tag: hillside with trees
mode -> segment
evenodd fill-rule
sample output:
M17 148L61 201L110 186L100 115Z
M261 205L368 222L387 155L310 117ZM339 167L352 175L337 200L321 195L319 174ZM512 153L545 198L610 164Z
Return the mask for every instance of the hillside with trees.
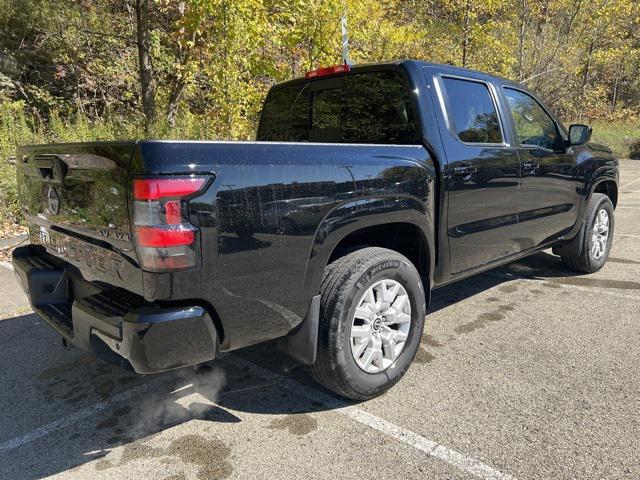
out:
M382 2L363 0L0 0L0 155L4 160L0 169L0 221L13 220L16 210L12 166L4 161L13 154L16 144L121 138L144 138L252 139L263 99L270 86L323 65L341 62L340 18L347 12L351 55L356 64L409 57L479 69L522 82L539 94L563 119L595 123L595 138L610 142L619 155L627 155L630 141L640 135L640 3L632 0L393 0Z

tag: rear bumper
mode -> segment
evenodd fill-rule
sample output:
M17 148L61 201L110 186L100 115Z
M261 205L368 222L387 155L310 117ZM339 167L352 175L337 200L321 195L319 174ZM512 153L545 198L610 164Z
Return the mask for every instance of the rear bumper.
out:
M215 358L218 347L218 338L213 321L206 309L198 305L160 306L145 302L143 298L121 289L107 288L85 281L73 267L29 244L13 251L13 263L16 277L29 298L32 308L67 341L83 350L93 352L100 358L142 374L160 372L208 361Z

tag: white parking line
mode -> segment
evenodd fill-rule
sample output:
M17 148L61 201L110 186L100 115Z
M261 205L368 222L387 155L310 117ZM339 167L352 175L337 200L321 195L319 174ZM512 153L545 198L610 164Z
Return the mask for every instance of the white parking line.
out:
M640 302L640 296L630 295L625 294L601 289L602 290L598 290L598 295L604 295L623 299L628 300ZM560 286L562 288L566 288L587 292L593 294L595 290L591 287L582 286L578 285L573 285L561 284L557 282L543 282L548 284L552 284L556 286ZM538 282L540 281L532 280Z
M117 395L106 401L100 402L76 412L68 416L60 418L52 422L28 432L18 437L6 441L0 444L0 454L3 454L31 442L48 435L53 432L71 425L108 409L118 403L128 401L166 381L163 377L147 382Z
M120 403L129 401L148 391L169 381L167 378L157 378L119 394L106 401L100 402L78 411L66 417L61 418L35 429L20 436L6 441L0 444L0 455L46 436L55 431L67 427L87 418L109 409L115 405ZM220 392L218 396L226 396L232 394L242 393L263 388L272 387L275 383L262 383ZM186 390L194 386L189 384L169 392L172 394ZM280 379L274 379L277 383Z
M382 433L444 462L458 469L487 480L516 480L513 476L501 472L477 460L383 419L358 407L351 406L345 401L334 397L315 388L300 384L296 381L270 371L265 368L233 355L233 360L227 362L232 365L242 366L268 379L276 381L284 388L295 394L323 404L333 412L341 414L359 423Z
M360 408L350 406L347 402L324 393L314 388L303 385L282 375L277 374L234 355L224 355L219 359L232 366L243 366L267 380L274 382L241 388L236 390L223 391L220 395L225 395L273 386L277 384L297 395L303 396L310 400L319 402L336 412L346 416L359 423L378 431L431 456L439 459L461 470L487 480L516 480L511 476L503 473L479 461L385 420ZM119 403L131 400L143 393L167 381L159 378L124 392L108 400L93 405L0 444L0 455L46 436L55 431L64 428L108 409Z
M635 183L640 182L640 178L636 179L627 183L626 183L619 188L622 189L623 189Z
M515 478L503 473L479 461L462 454L445 446L436 443L410 431L402 428L361 409L353 407L349 407L344 412L348 417L374 429L427 454L460 469L483 479L499 479L504 480Z

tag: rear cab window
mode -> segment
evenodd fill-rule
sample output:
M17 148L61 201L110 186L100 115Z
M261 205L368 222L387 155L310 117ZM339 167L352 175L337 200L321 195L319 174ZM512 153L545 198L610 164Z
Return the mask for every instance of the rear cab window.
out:
M382 70L340 75L275 87L268 95L264 105L257 137L259 141L395 144L416 144L420 142L415 113L407 83L398 70Z

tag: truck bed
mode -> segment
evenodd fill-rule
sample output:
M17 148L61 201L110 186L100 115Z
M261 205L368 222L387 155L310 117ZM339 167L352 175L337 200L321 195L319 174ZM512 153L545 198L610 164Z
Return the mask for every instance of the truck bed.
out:
M116 143L92 143L23 147L18 177L21 197L29 223L31 243L45 253L70 265L79 277L104 287L123 288L151 303L184 303L196 300L212 310L220 322L223 349L231 349L285 335L302 321L319 286L322 271L331 253L334 232L341 231L341 235L376 221L398 221L399 217L424 226L423 218L431 216L434 169L424 146L326 144L316 143L151 141ZM141 268L131 228L131 180L138 178L184 175L201 175L213 179L206 191L189 202L189 221L200 231L200 261L196 268L168 273L149 272ZM58 213L53 213L47 196L52 188L59 196Z

